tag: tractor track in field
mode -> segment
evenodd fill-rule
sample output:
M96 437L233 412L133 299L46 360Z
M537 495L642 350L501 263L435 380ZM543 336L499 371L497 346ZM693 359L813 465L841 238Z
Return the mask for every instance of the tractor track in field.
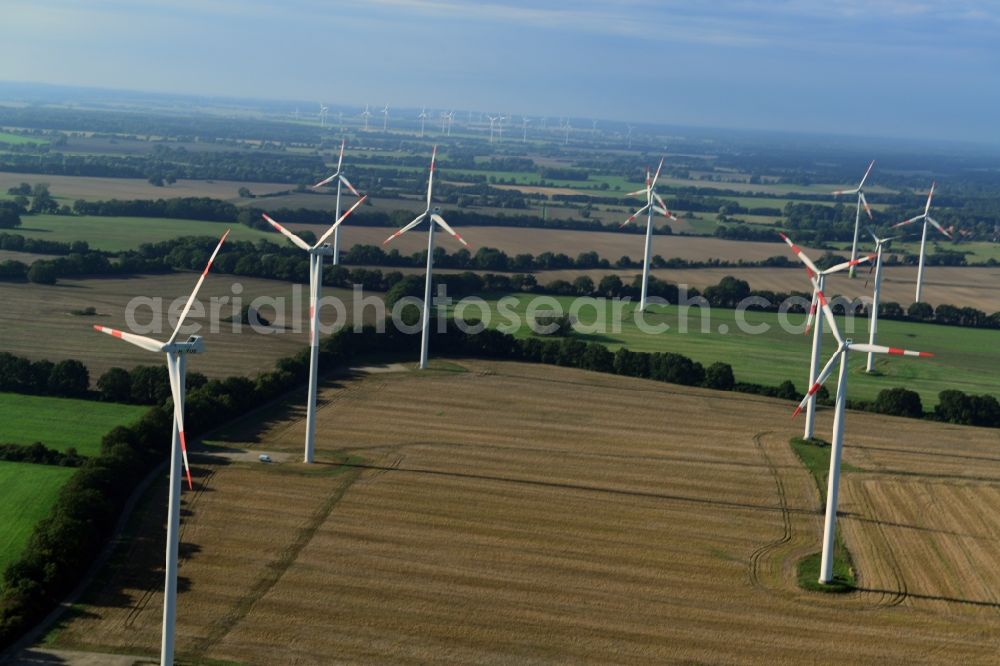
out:
M757 433L752 437L754 444L762 456L775 483L781 508L782 524L782 532L780 536L755 550L749 558L749 577L752 584L760 589L765 587L760 579L761 560L770 552L790 542L792 534L791 515L788 505L786 491L780 473L768 454L762 440L765 435L772 434L768 431Z
M898 606L908 597L908 589L904 578L901 573L901 568L892 548L885 530L885 526L878 521L873 521L879 536L885 546L878 551L884 555L885 563L895 582L892 590L868 591L859 585L858 590L863 592L867 595L877 595L877 599L866 606L870 609ZM874 506L867 488L863 482L858 482L858 495L861 500L866 515L872 515ZM859 578L859 574L855 570L855 578Z

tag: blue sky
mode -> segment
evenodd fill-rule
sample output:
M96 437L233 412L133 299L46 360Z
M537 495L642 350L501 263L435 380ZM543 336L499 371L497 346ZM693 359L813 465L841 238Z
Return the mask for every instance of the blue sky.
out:
M0 80L43 82L169 92L315 100L333 103L492 110L518 114L587 117L735 128L791 130L843 134L997 141L996 119L1000 116L1000 2L993 0L906 1L896 0L727 0L515 1L471 2L456 0L296 0L264 2L256 0L6 0L0 54Z

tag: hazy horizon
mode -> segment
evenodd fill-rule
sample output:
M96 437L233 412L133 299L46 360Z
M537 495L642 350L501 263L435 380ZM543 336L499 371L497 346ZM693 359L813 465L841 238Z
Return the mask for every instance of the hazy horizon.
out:
M209 8L193 0L173 0L137 5L119 0L97 0L83 8L64 0L13 0L7 12L8 36L0 47L0 80L185 95L281 100L319 100L339 105L478 109L533 116L566 116L693 127L996 143L993 121L1000 99L1000 72L994 35L1000 24L1000 8L984 0L961 0L942 7L892 0L790 0L766 3L755 0L721 0L709 8L671 1L578 2L569 11L552 2L459 3L455 1L374 0L334 6L314 0L296 0L276 7L256 0L214 2Z

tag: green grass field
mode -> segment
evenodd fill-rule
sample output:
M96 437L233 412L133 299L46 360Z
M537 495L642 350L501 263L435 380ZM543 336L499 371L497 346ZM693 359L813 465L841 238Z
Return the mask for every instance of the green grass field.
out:
M148 407L62 398L23 395L12 393L0 393L0 422L3 426L0 436L0 443L30 444L39 441L51 448L63 451L74 446L81 455L91 456L99 453L101 438L114 427L135 422L147 411Z
M0 143L3 143L15 145L22 145L31 144L36 145L48 143L50 142L48 140L1 131L0 132Z
M0 496L3 500L0 504L0 574L19 556L29 539L36 524L48 515L63 485L77 470L72 468L0 461ZM0 589L4 583L0 576Z
M22 226L15 231L26 237L62 242L87 241L92 248L110 251L119 251L136 248L142 243L163 241L185 236L221 236L227 227L233 229L229 239L254 241L265 238L275 241L280 239L279 235L251 229L239 224L228 225L217 222L155 218L82 216L34 215L22 217Z
M589 299L590 303L604 303L606 311L598 316L593 306L570 311L574 297L559 297L554 300L578 319L577 336L583 340L601 342L613 350L623 347L636 351L681 353L706 365L716 361L730 363L738 380L774 386L791 379L800 392L806 389L811 336L783 330L777 313L746 312L744 318L747 325L762 328L760 333L743 332L735 310L713 308L703 316L697 307L691 307L683 317L678 306L651 306L645 318L647 326L666 324L670 328L660 333L643 332L636 323L636 303L623 304L620 316L615 316L611 302ZM920 393L925 409L936 405L939 391L954 388L968 393L1000 395L1000 379L995 370L1000 364L1000 331L953 327L884 320L879 323L878 343L936 353L936 358L924 359L878 356L875 367L882 375L869 375L864 372L866 356L860 353L851 354L849 397L856 400L873 400L881 389L902 386ZM514 334L520 338L533 335L525 322L525 307L533 295L513 294L519 302L508 309L520 316L522 324ZM867 319L855 318L852 333L842 317L839 325L844 336L867 342ZM497 314L497 300L490 300L491 328L508 321ZM824 338L821 362L825 363L833 350L834 339L827 333ZM802 331L803 315L788 315L788 323ZM480 317L474 306L464 315L471 318ZM604 320L603 332L595 331L594 323Z

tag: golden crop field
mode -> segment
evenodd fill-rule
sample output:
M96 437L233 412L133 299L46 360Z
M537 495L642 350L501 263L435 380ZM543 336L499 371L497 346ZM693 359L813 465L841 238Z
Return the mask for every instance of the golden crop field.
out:
M177 647L180 657L240 663L590 662L839 663L995 663L1000 631L999 521L1000 435L995 431L857 413L848 414L845 461L858 469L844 475L840 525L854 557L860 591L838 596L802 591L794 580L797 559L819 550L822 517L817 485L787 444L802 426L789 420L789 402L554 367L501 362L461 361L418 373L400 365L325 381L318 419L317 466L298 464L304 430L300 395L216 436L209 450L194 454L197 489L184 495ZM138 536L125 541L88 601L46 639L53 648L154 655L159 644L165 483L136 522ZM829 432L830 409L819 414L818 433ZM261 451L273 455L271 466L252 462Z
M164 363L164 358L92 330L95 324L140 333L165 341L172 331L166 308L179 299L174 311L177 315L197 281L197 273L190 272L161 275L75 279L61 279L57 285L17 284L0 282L0 299L4 303L5 319L2 328L5 351L36 360L78 359L89 367L92 383L109 368ZM210 273L198 296L204 310L193 309L188 321L203 328L196 333L204 336L206 352L192 357L188 364L188 372L199 372L214 378L241 375L250 376L273 369L276 360L297 353L308 344L308 287L284 282ZM233 316L232 302L237 298L249 305L257 296L285 299L285 326L273 328L271 334L257 333L247 326L234 330L231 321L221 321ZM162 300L163 333L150 333L126 327L126 307L135 298ZM339 297L344 303L348 321L353 322L351 291L326 288L321 295ZM135 321L141 325L153 324L151 308L141 304L135 311ZM332 327L338 315L331 307L320 309L322 324ZM277 324L274 308L261 301L259 306L264 317ZM213 298L218 304L218 330L213 333L210 323ZM88 307L96 308L96 316L72 314ZM369 322L374 320L374 308L369 308L361 315Z

